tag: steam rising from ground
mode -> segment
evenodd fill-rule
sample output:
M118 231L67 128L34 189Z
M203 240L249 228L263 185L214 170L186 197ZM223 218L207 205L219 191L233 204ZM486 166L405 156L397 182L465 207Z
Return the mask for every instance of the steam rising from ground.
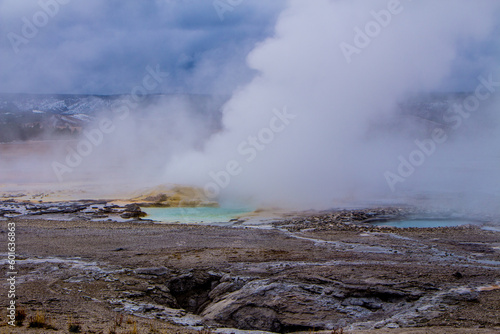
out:
M282 13L277 23L275 36L261 43L248 55L248 65L259 73L252 82L235 93L224 108L224 131L212 137L203 150L177 156L175 161L167 165L166 180L205 186L207 192L233 199L252 200L259 204L289 205L303 208L326 207L379 199L400 199L417 194L427 196L435 191L441 194L459 191L465 201L478 192L498 194L499 183L497 170L500 162L498 116L493 95L481 102L476 114L462 120L465 125L454 128L455 122L432 125L402 119L395 121L398 104L413 96L442 89L453 74L460 51L492 37L500 4L494 1L417 1L291 1L289 8ZM391 190L384 172L391 171L396 175L400 156L407 157L416 147L414 141L432 138L431 128L442 128L447 136L414 172ZM294 116L283 131L273 133L273 139L268 143L257 140L255 159L243 153L253 138L269 126L275 109L286 108ZM368 22L376 20L373 12L380 14L395 8L388 23L379 25L380 31L372 30L368 42L355 44L356 26L364 31ZM482 70L494 71L484 59L475 59ZM357 48L355 52L343 52L342 42ZM494 83L500 81L492 72L484 72L484 78L493 75ZM481 84L477 81L469 84L472 90ZM489 116L490 122L481 124L480 119Z
M110 108L96 111L93 122L87 123L78 135L52 138L46 129L38 140L9 142L0 144L0 185L10 184L9 189L19 184L25 184L20 189L35 187L42 187L45 192L49 189L85 188L95 188L92 193L84 196L100 196L120 193L124 196L123 190L131 190L157 185L168 157L201 147L211 134L220 129L220 112L207 112L207 110L219 110L224 99L219 97L199 96L166 95L162 96L140 97L135 99L131 96L123 96L117 99Z
M278 20L274 36L258 44L248 56L248 65L258 73L250 83L237 89L223 108L222 124L207 113L202 113L183 99L162 98L125 116L120 110L112 110L101 119L108 119L113 129L103 135L103 141L69 171L66 159L71 149L77 149L81 140L89 140L85 135L72 142L51 145L49 149L35 153L21 163L11 164L4 156L0 162L0 169L32 176L39 180L55 181L54 162L61 164L59 171L65 182L79 180L107 183L111 181L148 185L172 183L202 186L208 195L249 205L274 205L303 209L363 204L381 200L411 202L418 198L440 198L442 204L469 205L499 212L500 122L498 96L500 76L496 59L474 54L478 46L494 48L499 28L500 3L496 1L362 1L292 0ZM461 88L470 92L449 103L465 106L478 87L482 97L473 112L461 113L453 109L427 120L401 113L401 104L437 91L457 88L454 81L469 70L482 77ZM87 130L92 131L102 127L98 121ZM208 109L219 110L215 102Z

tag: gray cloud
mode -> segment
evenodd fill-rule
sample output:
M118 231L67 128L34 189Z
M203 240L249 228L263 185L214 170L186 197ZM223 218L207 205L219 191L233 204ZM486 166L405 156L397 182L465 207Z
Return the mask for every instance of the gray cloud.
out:
M257 42L270 34L275 20L283 5L283 1L246 1L226 12L222 21L213 6L213 1L73 1L51 0L29 1L1 0L0 5L0 35L2 39L0 50L2 59L0 91L7 92L84 93L108 94L128 92L141 79L146 66L159 64L161 68L171 74L168 84L161 88L166 91L229 93L234 86L250 78L252 73L245 65L245 56ZM34 26L37 32L27 38L23 32L26 20L33 24L38 22L41 27ZM208 88L207 82L218 83ZM48 18L47 22L42 21L44 15Z

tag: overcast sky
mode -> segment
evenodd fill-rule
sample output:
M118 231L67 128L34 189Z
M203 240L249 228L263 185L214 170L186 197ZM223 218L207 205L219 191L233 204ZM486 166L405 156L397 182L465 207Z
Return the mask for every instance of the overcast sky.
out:
M274 26L279 15L287 5L285 0L105 0L0 0L0 77L0 92L113 94L118 93L129 93L134 86L141 83L148 65L169 73L169 76L155 92L173 92L230 94L235 88L248 81L254 74L246 65L246 55L260 42L274 34ZM455 68L444 90L463 90L470 89L467 83L474 82L478 74L498 60L498 41L490 39L477 45L464 44L463 53L457 57Z
M158 64L162 71L169 72L169 77L158 89L163 92L187 92L230 93L234 86L251 78L252 72L245 66L245 57L255 44L271 35L277 18L284 6L284 1L278 0L226 1L217 3L212 0L149 0L145 1L127 0L39 0L0 0L0 32L1 37L0 92L73 93L88 93L101 94L128 93L135 85L140 84L148 66L154 67Z

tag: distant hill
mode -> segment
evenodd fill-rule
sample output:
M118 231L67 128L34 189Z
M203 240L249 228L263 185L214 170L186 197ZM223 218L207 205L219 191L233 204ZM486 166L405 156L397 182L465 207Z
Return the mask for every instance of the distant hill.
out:
M14 94L0 93L0 142L8 142L20 140L45 139L54 139L77 135L101 113L112 110L114 105L127 104L131 99L131 95L81 95L49 94ZM409 122L424 124L443 123L443 115L455 103L460 103L469 95L466 93L444 93L440 94L431 94L412 98L399 104L399 117L386 127L401 127ZM159 102L167 102L181 99L191 112L195 112L197 118L207 123L209 128L215 130L221 127L221 109L228 96L218 96L186 94L146 95L135 110L131 110L139 118L147 111L149 106L163 105ZM167 114L171 111L166 109L161 111Z
M109 111L116 105L124 104L128 101L132 101L130 95L93 95L49 94L16 94L0 93L0 142L9 142L19 140L41 139L48 138L52 139L64 136L72 136L79 133L101 113ZM190 110L195 110L200 117L204 117L215 126L220 123L221 107L228 97L203 95L180 95L175 94L165 95L148 95L144 97L135 112L139 113L162 100L182 99L189 106Z
M113 103L121 98L126 97L123 95L104 96L94 95L59 95L37 94L5 94L0 94L0 114L26 112L61 114L67 115L84 114L91 114L95 111L110 107Z

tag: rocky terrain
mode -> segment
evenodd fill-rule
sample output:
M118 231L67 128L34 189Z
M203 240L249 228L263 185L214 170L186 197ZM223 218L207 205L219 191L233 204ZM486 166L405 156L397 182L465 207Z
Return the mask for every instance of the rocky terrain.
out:
M4 322L0 328L6 333L36 333L38 329L28 328L38 316L54 332L66 332L72 325L87 333L237 333L241 331L278 333L324 331L332 333L493 333L500 331L499 311L500 285L500 233L475 226L400 229L374 226L370 222L405 217L416 212L410 208L385 208L297 214L275 222L272 229L244 228L236 222L233 227L178 224L158 224L142 219L138 205L117 205L102 201L85 201L35 204L34 203L2 202L0 241L6 243L6 221L16 223L16 238L18 307L28 315L21 325L13 329ZM7 307L6 298L2 298L2 308Z
M43 219L78 220L104 220L113 221L144 217L146 214L140 210L139 205L133 203L120 206L107 201L91 200L74 201L68 202L45 203L17 202L12 200L10 201L0 201L0 218L6 219L10 218L21 217L28 219L37 218L43 215Z

